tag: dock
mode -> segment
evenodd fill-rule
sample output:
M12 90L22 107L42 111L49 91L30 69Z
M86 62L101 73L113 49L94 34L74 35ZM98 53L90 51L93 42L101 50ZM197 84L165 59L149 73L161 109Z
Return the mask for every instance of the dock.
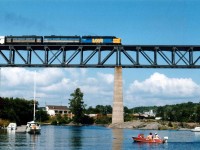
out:
M22 126L17 126L17 130L14 132L19 133L26 133L26 125L20 125Z

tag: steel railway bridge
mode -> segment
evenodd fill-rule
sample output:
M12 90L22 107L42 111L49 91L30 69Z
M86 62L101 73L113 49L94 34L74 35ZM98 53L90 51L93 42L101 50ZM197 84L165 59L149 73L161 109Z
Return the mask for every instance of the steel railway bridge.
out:
M191 45L187 46L178 45L174 46L170 45L57 45L38 45L0 45L0 67L61 67L68 68L72 67L87 68L115 68L114 89L113 112L112 123L116 123L123 122L123 110L122 77L122 68L200 68L200 46Z
M0 67L73 67L96 68L115 68L116 66L120 66L123 68L200 68L200 46L169 46L159 45L155 46L151 45L147 46L127 45L0 45Z

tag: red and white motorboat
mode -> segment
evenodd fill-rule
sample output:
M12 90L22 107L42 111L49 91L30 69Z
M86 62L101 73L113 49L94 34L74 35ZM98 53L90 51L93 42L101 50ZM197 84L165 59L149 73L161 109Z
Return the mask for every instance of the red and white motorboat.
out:
M169 137L164 137L164 139L149 139L142 136L137 136L139 137L132 137L135 143L136 142L149 143L166 143L168 138Z

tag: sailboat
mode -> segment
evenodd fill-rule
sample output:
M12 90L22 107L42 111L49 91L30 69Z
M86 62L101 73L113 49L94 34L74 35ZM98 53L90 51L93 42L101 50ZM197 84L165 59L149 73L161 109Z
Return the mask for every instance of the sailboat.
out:
M35 71L34 78L34 110L33 117L33 121L27 122L26 128L26 132L32 134L40 134L41 130L41 127L39 123L35 122L35 99L36 91L35 93L36 89L35 90L36 86L36 82L35 81L36 73Z

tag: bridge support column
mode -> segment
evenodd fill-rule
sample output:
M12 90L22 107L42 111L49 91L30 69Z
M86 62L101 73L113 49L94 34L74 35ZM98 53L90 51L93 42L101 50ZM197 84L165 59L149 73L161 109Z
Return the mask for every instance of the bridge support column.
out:
M123 123L124 121L123 102L123 88L122 84L123 86L122 75L122 67L115 67L114 82L114 96L113 103L112 120L112 124L117 123Z

